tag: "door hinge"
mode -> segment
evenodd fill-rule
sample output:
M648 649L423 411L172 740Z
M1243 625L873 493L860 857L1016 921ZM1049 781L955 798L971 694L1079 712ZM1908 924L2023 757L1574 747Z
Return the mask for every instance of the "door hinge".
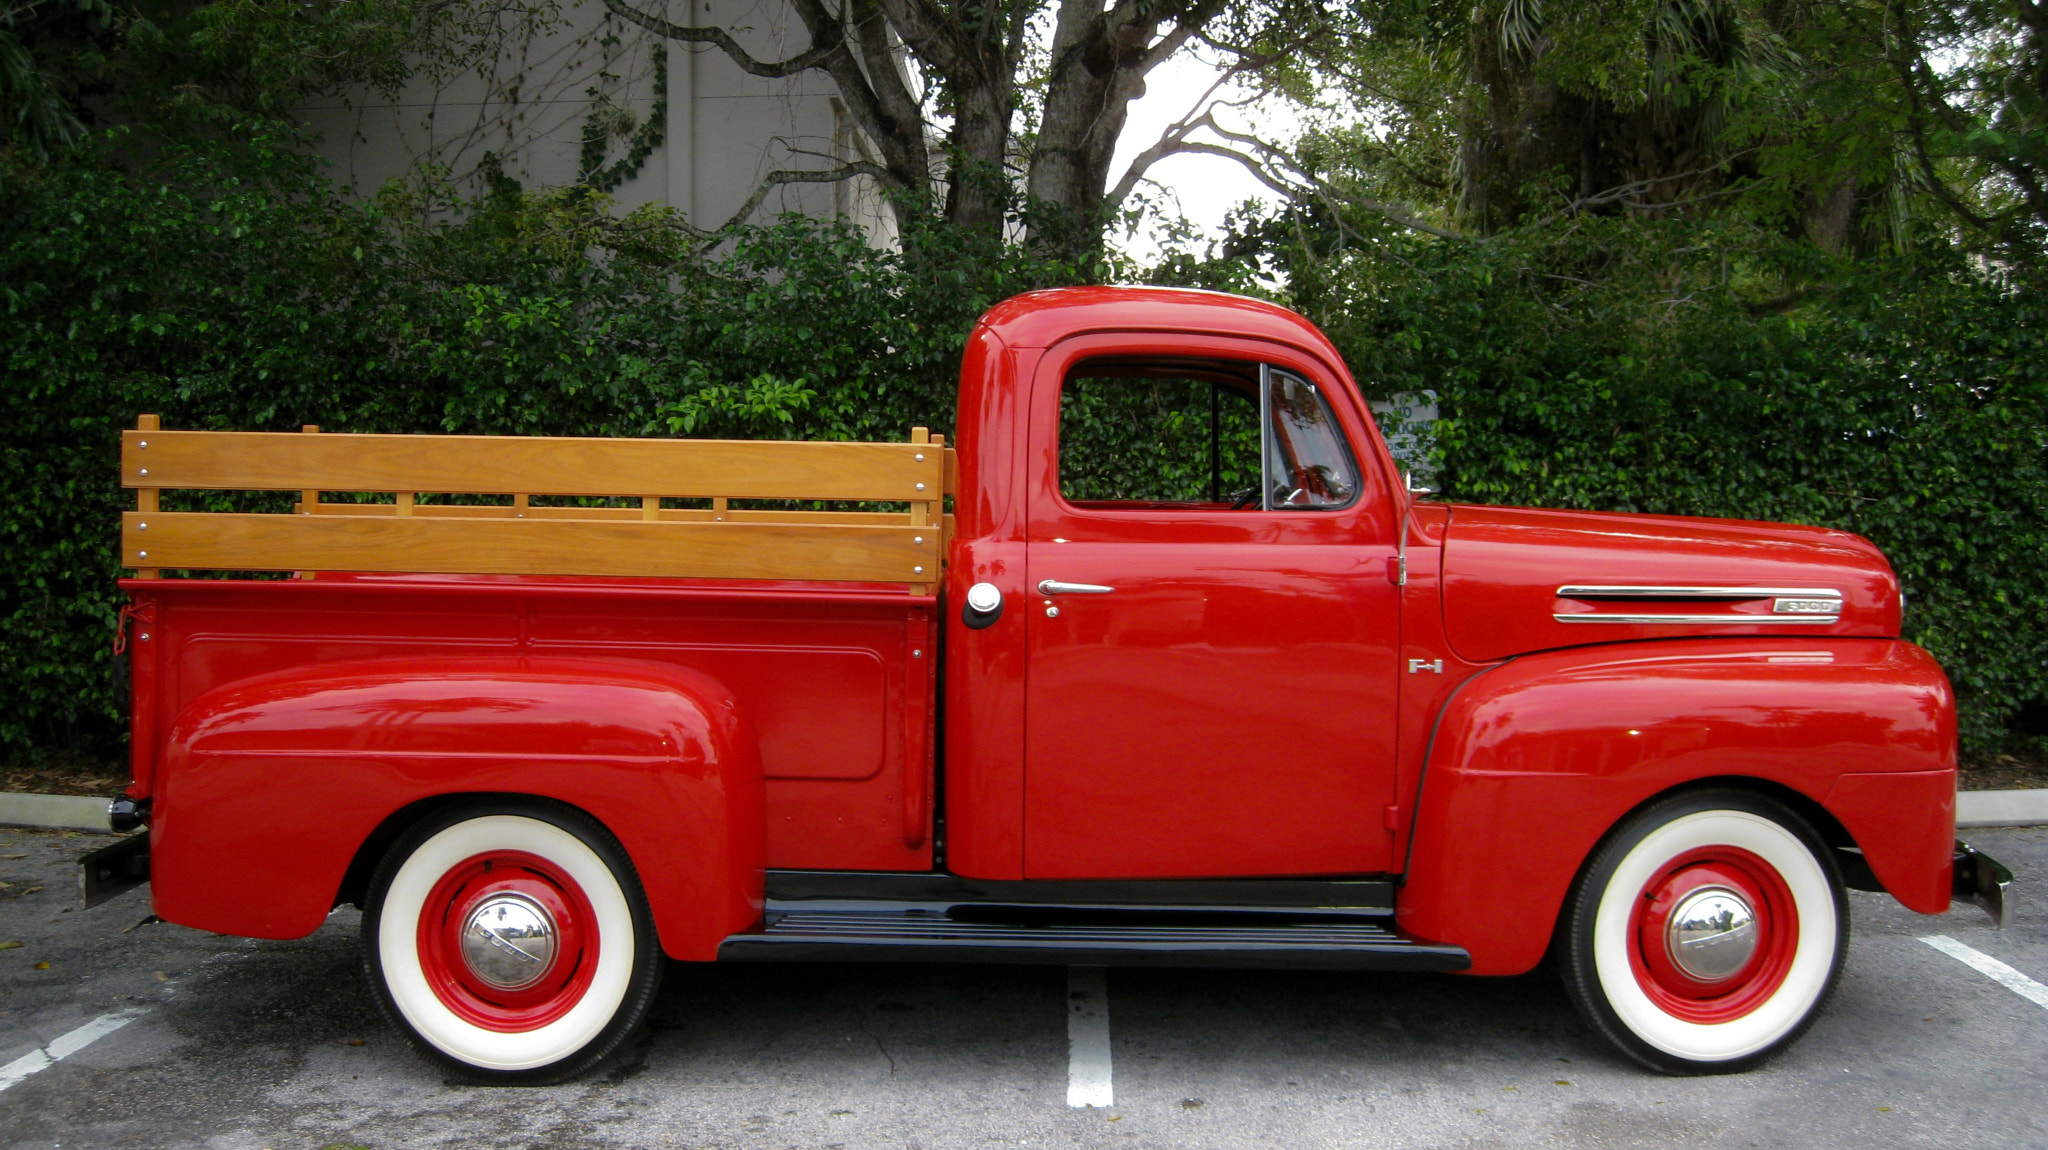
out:
M1399 832L1401 808L1397 805L1389 805L1384 808L1384 825L1386 830L1390 832Z
M1433 660L1410 658L1408 662L1408 673L1414 674L1426 671L1440 675L1444 673L1444 660L1440 658Z

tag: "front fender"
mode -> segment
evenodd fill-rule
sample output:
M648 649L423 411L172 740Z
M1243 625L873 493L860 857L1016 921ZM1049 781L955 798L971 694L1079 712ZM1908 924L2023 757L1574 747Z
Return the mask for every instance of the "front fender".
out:
M759 920L764 872L763 785L755 740L732 694L706 675L673 666L623 660L438 658L347 662L302 668L228 684L194 700L169 731L151 817L153 908L165 920L223 933L270 938L298 938L316 929L333 905L351 858L372 832L397 811L437 796L489 793L541 796L581 808L613 831L639 871L666 953L685 960L713 958L720 939Z
M1472 954L1474 974L1520 974L1540 961L1572 880L1599 840L1632 810L1668 790L1704 780L1759 780L1791 790L1828 809L1854 838L1885 887L1913 909L1931 914L1947 907L1954 813L1955 721L1950 685L1933 659L1914 645L1896 640L1743 638L1630 643L1537 654L1503 663L1471 678L1444 709L1425 767L1410 860L1397 902L1398 922L1412 936L1464 946Z

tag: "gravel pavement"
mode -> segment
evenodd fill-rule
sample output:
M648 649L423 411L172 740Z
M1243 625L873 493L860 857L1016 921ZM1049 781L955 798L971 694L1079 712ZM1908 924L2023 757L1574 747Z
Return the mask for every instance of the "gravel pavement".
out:
M77 911L74 860L104 837L0 829L0 943L23 943L0 951L0 1147L305 1148L487 1147L976 1148L1008 1145L1225 1148L1545 1146L2048 1147L2048 1009L1920 939L1938 933L2048 984L2048 862L2048 828L1972 831L1970 839L2019 875L2019 915L2003 934L1972 907L1926 919L1879 895L1855 894L1849 969L1833 1005L1799 1046L1744 1076L1661 1078L1624 1061L1588 1034L1548 976L1493 980L1444 976L1111 969L1106 982L1111 1106L1069 1108L1069 973L1064 968L864 965L670 967L651 1028L621 1056L576 1083L538 1090L447 1083L380 1021L360 975L357 914L343 910L307 940L260 943L150 922L145 890Z

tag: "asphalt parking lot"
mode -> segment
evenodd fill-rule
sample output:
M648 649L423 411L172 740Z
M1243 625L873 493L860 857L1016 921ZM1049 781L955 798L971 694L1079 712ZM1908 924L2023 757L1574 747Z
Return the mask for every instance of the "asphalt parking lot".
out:
M1057 968L946 966L671 967L649 1032L586 1080L546 1089L495 1089L447 1083L380 1021L361 977L355 913L341 911L308 940L259 943L150 923L145 891L79 912L72 863L95 836L0 830L0 941L24 944L0 951L0 1147L330 1148L453 1147L967 1147L1642 1146L2048 1146L2048 1009L1921 939L1940 934L2048 984L2047 828L1971 832L1970 838L2017 873L2021 898L2014 928L2000 934L1972 907L1925 919L1878 895L1852 895L1855 933L1847 976L1829 1012L1789 1054L1748 1075L1695 1079L1660 1078L1619 1059L1585 1031L1552 980L1112 969L1069 1040L1069 977L1085 991L1094 975ZM1070 1087L1109 1106L1070 1107Z

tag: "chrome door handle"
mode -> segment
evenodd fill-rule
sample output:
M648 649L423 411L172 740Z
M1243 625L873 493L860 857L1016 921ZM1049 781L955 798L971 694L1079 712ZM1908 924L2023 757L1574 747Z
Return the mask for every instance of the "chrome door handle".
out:
M1116 589L1110 586L1082 583L1070 583L1052 579L1044 579L1037 584L1037 589L1040 594L1047 597L1065 594L1088 595L1110 594Z

